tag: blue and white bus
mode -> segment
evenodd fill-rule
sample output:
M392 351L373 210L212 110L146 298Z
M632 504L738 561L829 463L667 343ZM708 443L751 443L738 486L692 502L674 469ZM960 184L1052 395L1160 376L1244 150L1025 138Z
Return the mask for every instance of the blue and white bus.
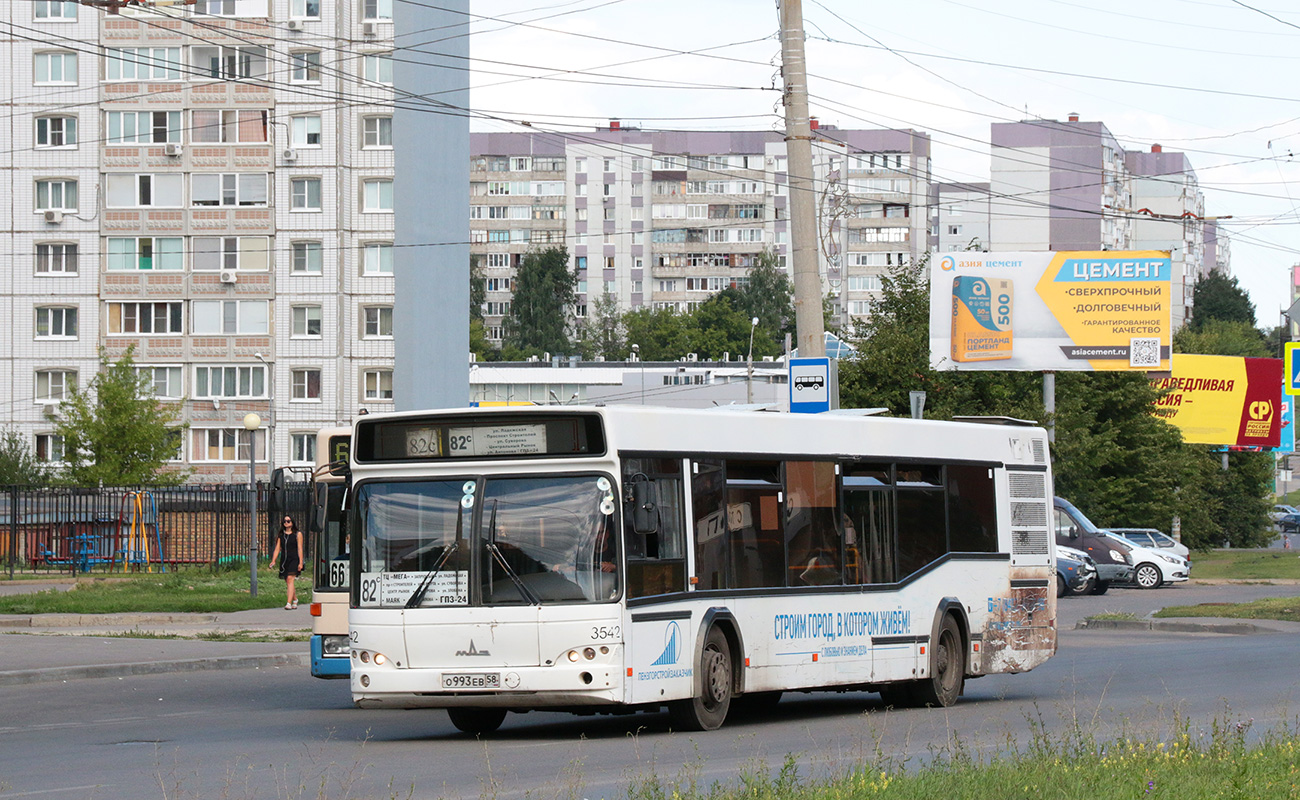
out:
M309 529L313 539L313 593L310 611L312 616L311 659L311 675L322 678L346 678L350 673L350 658L348 636L349 543L343 509L351 428L327 428L317 433L316 461L312 476L313 506Z
M1013 420L946 422L891 419L846 413L807 415L735 410L555 406L366 415L355 424L349 478L351 691L356 705L368 708L445 708L458 729L479 734L496 730L510 710L669 711L675 729L715 730L735 706L772 706L787 691L877 691L887 704L947 706L957 701L968 678L1033 669L1056 652L1054 558L1050 530L1052 485L1045 431Z

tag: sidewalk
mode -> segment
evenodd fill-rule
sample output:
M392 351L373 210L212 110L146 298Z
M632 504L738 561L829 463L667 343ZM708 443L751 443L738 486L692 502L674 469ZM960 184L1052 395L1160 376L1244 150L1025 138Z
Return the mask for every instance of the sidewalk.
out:
M129 614L95 615L56 614L38 615L0 615L0 686L91 678L99 678L198 670L284 667L306 671L311 662L308 642L226 642L184 638L118 638L113 635L131 632L191 637L211 632L252 632L309 635L312 621L306 604L292 611L277 608L217 614Z

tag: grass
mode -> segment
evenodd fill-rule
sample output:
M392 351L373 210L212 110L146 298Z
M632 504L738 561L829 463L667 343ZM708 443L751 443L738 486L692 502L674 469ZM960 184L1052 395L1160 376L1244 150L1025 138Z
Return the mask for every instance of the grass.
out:
M1243 603L1206 603L1188 606L1175 606L1167 607L1155 613L1155 617L1216 617L1254 619L1267 619L1300 622L1300 597L1285 597L1281 598L1269 598Z
M1300 795L1297 759L1300 754L1300 736L1289 729L1250 738L1251 721L1224 723L1216 721L1209 730L1195 731L1185 724L1167 738L1121 736L1103 740L1077 732L1056 737L1037 725L1029 743L1007 742L1007 751L989 758L973 753L955 739L921 763L880 755L833 777L820 779L800 775L797 760L789 755L780 769L749 768L731 783L702 786L692 771L666 782L653 775L635 779L626 796L631 800L852 800L881 797L897 800L984 800L993 797L1011 800L1099 798L1294 798Z
M274 570L260 569L258 575L258 597L249 596L249 572L236 570L214 572L208 569L199 568L165 573L137 574L124 580L117 577L79 582L75 587L66 591L52 590L0 597L0 614L25 614L70 613L76 614L200 612L217 613L280 607L287 601L285 585ZM296 583L300 602L309 602L311 581L303 576Z
M1088 619L1105 620L1134 620L1138 619L1137 615L1132 612L1104 612L1096 614L1090 615Z
M117 633L94 634L100 638L193 640L219 642L268 643L305 642L310 640L312 634L308 631L297 632L277 630L257 631L203 631L191 635L176 633L165 633L136 629Z
M1300 550L1215 550L1205 553L1192 553L1192 579L1268 580L1281 579L1300 580ZM1300 549L1300 535L1294 538L1295 545Z

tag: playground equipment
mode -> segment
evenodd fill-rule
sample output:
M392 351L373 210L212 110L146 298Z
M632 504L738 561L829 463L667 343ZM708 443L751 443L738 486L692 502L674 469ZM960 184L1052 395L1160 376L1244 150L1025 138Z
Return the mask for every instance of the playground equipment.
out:
M166 564L162 544L162 537L156 501L152 493L148 491L124 492L119 512L117 538L120 548L119 552L124 572L133 566L138 567L143 565L148 572L152 572L153 562L157 562L162 572L166 572ZM151 553L150 534L152 532L153 548ZM126 529L124 539L123 532L124 525Z

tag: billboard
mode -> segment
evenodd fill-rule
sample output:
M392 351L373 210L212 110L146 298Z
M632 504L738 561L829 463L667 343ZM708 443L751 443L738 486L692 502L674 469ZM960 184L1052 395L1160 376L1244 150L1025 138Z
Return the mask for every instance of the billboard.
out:
M969 252L938 254L931 264L930 322L931 364L938 369L976 370L1077 371L1110 370L1169 371L1171 325L1171 263L1168 251L1064 251L1058 252L988 253Z
M1171 377L1153 380L1153 385L1168 392L1157 401L1155 414L1181 429L1185 442L1245 447L1277 448L1280 444L1283 421L1281 388L1283 373L1282 360L1272 359L1178 354L1173 357Z

